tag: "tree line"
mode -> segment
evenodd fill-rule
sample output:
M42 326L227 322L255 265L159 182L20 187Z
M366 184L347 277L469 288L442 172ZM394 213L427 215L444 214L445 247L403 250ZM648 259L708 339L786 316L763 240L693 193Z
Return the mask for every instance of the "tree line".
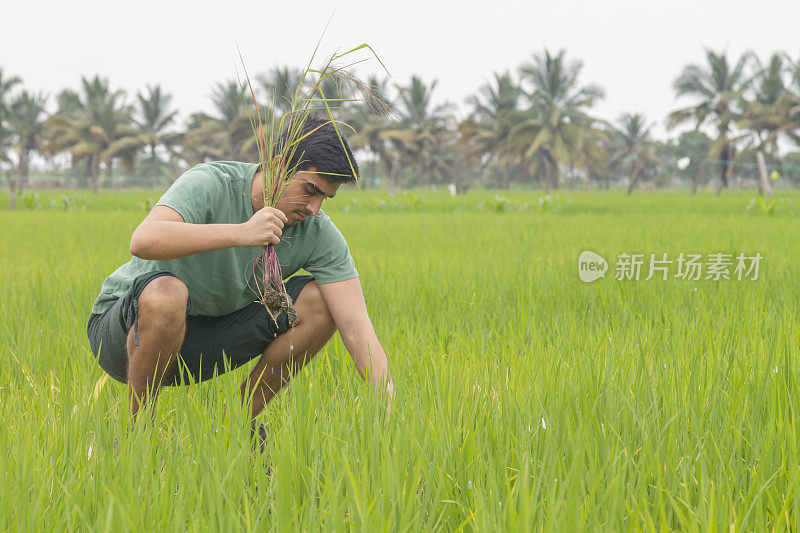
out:
M674 95L692 103L671 112L664 120L672 138L654 139L652 125L642 113L623 113L614 123L597 117L591 111L604 94L602 87L581 80L582 61L567 58L566 51L542 50L515 71L497 72L467 100L468 114L457 119L453 103L434 105L433 96L437 84L413 75L405 84L372 77L367 80L374 97L342 103L336 117L356 131L348 137L352 147L360 151L365 187L382 180L393 188L459 183L461 189L475 185L490 187L533 186L552 190L567 181L591 188L625 184L629 194L644 180L655 186L690 186L693 192L704 183L713 183L720 192L735 179L754 179L759 188L767 186L762 172L769 168L771 180L783 177L790 183L800 183L800 59L778 51L765 62L749 51L737 57L707 49L703 63L686 65L673 81ZM49 96L25 88L20 78L0 70L0 166L12 197L28 184L33 156L53 173L64 160L62 171L96 190L115 173L174 178L185 168L213 159L257 161L257 150L248 113L254 112L237 79L218 83L212 89L213 113L192 113L181 126L170 95L154 84L136 93L132 99L101 77L82 78L79 90L65 89L55 95L55 111L48 114ZM277 116L288 111L288 103L302 76L302 70L283 65L256 77L257 98ZM324 89L327 98L349 98L346 87L332 85ZM266 102L271 89L275 100ZM387 106L372 105L382 100Z

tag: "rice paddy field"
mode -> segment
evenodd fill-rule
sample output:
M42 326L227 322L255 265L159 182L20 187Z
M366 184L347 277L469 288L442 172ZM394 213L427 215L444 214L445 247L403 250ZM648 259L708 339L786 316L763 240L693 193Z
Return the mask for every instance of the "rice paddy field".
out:
M251 453L248 422L237 395L246 367L205 383L164 390L154 413L154 425L140 424L128 433L126 387L104 377L89 350L85 329L90 307L105 277L129 258L129 236L162 191L115 192L42 191L10 212L5 197L0 209L0 531L276 530L442 531L551 530L797 530L800 525L800 324L799 193L779 191L774 199L751 201L754 192L699 193L665 192L563 191L546 198L541 191L471 191L455 198L438 191L399 192L345 191L323 207L347 238L361 278L373 322L390 359L397 395L391 417L360 377L337 336L260 415L272 431L265 456ZM673 263L667 280L645 279L650 253L675 259L680 254L762 254L758 279L703 279L680 279ZM587 284L578 277L578 256L589 249L609 261L606 277ZM618 255L646 254L641 279L614 279Z

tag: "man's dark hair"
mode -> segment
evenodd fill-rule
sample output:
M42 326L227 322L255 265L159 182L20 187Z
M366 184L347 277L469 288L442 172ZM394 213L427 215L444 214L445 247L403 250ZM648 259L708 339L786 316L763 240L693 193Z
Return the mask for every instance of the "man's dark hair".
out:
M299 141L289 164L289 168L295 167L299 171L307 170L311 167L315 167L317 172L325 179L341 183L348 183L355 182L359 175L359 168L346 140L343 128L337 125L338 135L333 125L329 120L316 117L309 115L305 120L300 138L311 132L307 137ZM278 150L280 150L289 133L288 126L278 142Z

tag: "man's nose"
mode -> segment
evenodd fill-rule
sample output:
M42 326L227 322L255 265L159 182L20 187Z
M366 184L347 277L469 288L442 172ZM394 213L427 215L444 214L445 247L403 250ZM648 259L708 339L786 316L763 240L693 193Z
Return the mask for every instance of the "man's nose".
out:
M319 212L324 199L320 198L318 199L312 200L308 205L310 209L309 209L314 216L318 215Z

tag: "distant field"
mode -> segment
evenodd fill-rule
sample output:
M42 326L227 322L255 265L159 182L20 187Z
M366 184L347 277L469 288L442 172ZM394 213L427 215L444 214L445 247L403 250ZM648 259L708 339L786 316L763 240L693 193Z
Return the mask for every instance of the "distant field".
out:
M692 196L684 192L556 192L547 200L541 191L471 192L453 199L443 192L344 192L324 207L348 240L366 293L370 314L390 360L398 396L389 420L359 377L337 337L261 415L273 431L266 459L251 456L245 412L237 407L243 368L204 384L165 391L158 404L155 428L142 425L126 436L126 389L104 375L91 356L85 332L89 309L105 276L128 259L130 234L162 191L100 192L42 191L11 213L6 195L0 195L0 410L0 530L295 530L473 530L720 529L737 531L800 528L800 290L800 192L782 192L773 199L751 202L752 194L738 191ZM615 280L614 263L619 254L718 254L762 255L758 280L693 280L671 279ZM588 284L578 278L577 259L583 250L595 251L611 263L605 278ZM110 445L115 435L122 436L116 456ZM267 478L262 460L273 468Z

